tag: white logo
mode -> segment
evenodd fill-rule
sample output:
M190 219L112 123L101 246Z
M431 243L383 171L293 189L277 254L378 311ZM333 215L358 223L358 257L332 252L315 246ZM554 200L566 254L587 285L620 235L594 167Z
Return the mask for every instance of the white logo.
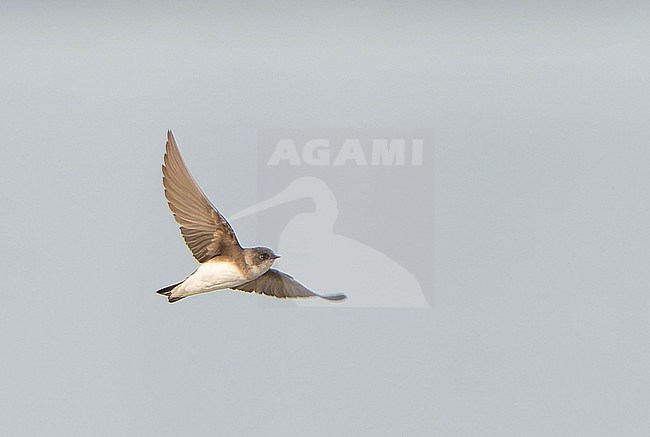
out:
M329 139L321 138L316 138L306 141L299 150L293 139L285 138L278 141L267 163L268 166L277 166L283 164L288 164L292 166L299 166L303 165L312 166L343 166L347 165L366 166L421 166L423 161L423 148L424 140L420 138L407 139L403 138L376 138L368 141L352 138L346 139L333 147Z

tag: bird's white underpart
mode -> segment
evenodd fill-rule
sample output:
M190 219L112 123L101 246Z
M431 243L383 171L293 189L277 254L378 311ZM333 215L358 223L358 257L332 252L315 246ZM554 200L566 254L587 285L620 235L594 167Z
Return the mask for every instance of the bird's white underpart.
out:
M200 265L197 270L188 277L172 291L171 296L179 298L228 288L236 286L248 281L248 280L237 266L230 262L220 262L210 261Z

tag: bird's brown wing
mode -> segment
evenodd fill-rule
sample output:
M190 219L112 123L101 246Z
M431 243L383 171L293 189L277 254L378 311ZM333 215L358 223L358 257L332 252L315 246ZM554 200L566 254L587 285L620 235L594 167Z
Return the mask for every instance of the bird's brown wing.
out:
M187 245L197 260L202 263L220 254L225 249L232 247L241 247L231 226L207 198L191 175L182 158L172 132L168 131L164 164L162 168L163 176L163 185L168 203L176 221L180 226L181 233Z
M232 288L238 290L248 292L252 292L278 298L297 298L318 297L329 300L341 300L346 299L346 295L341 293L326 295L320 295L309 290L289 275L274 269L270 269L258 278L254 280Z

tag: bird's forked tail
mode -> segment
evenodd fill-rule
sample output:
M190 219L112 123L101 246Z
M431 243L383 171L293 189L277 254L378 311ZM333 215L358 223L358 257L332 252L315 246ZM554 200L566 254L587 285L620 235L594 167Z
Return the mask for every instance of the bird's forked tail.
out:
M168 286L156 291L156 293L168 297L168 301L169 303L173 303L183 298L184 297L171 297L171 294L174 288L182 283L182 280L181 282L174 284Z

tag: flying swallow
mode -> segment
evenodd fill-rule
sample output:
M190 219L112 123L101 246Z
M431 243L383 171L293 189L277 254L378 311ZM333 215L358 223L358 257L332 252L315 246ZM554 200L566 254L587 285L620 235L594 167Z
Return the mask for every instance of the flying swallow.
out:
M280 298L297 298L318 297L333 301L345 299L346 295L341 293L322 295L313 292L298 282L292 276L270 267L280 256L275 254L273 250L265 247L242 248L232 228L226 219L208 199L191 175L182 158L172 132L168 130L164 164L162 168L164 193L174 217L180 228L181 233L189 249L200 264L198 268L181 282L160 289L156 292L167 297L170 304L186 297L218 290L230 289Z

